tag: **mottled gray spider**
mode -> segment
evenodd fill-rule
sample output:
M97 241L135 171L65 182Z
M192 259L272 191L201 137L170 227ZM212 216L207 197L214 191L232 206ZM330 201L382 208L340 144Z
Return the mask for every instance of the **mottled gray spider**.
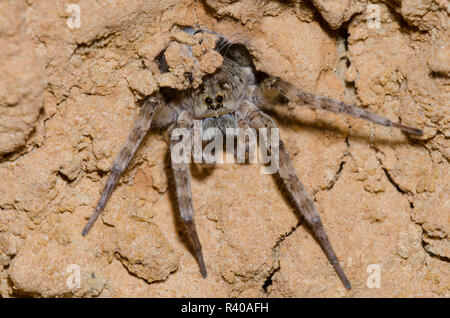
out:
M224 132L227 127L254 128L276 128L275 121L260 109L270 105L276 97L281 97L300 105L306 104L311 107L337 113L344 113L385 126L398 128L405 132L420 136L424 133L419 129L393 122L388 119L354 106L348 105L342 102L301 91L291 84L278 77L273 77L258 73L254 68L250 55L243 45L228 42L224 37L217 35L219 39L215 48L223 57L223 64L216 72L204 78L203 83L196 89L192 88L182 91L171 91L169 95L159 93L147 98L142 106L133 128L124 146L115 160L105 186L95 210L81 233L85 236L103 210L115 187L121 174L126 168L150 128L155 126L162 127L169 137L175 128L184 128L192 132L194 120L201 120L204 124L215 126ZM314 203L297 176L281 138L279 144L279 166L278 175L292 198L299 213L303 216L346 288L351 290L351 285L339 263L329 241ZM189 163L176 163L172 161L171 165L173 170L179 210L193 245L202 276L207 277L200 241L198 237L194 220L194 212L191 194ZM180 142L191 144L190 135L174 140L169 138L170 150ZM200 28L187 28L186 32L193 34L205 32L214 33ZM161 70L165 72L164 57L160 61Z

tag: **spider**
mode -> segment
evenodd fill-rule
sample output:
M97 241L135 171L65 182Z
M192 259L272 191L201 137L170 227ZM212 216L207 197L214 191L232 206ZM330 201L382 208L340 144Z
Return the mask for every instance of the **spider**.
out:
M192 35L208 32L219 37L215 48L223 57L223 63L215 73L205 76L200 86L182 91L172 90L168 93L161 91L145 99L129 136L113 164L105 186L95 210L82 231L83 236L87 234L103 210L117 183L150 128L160 126L169 137L176 128L182 128L192 132L195 119L210 127L216 127L225 133L225 128L238 127L244 129L277 128L274 120L260 109L269 107L277 98L336 113L342 113L367 120L380 125L398 128L405 132L419 136L423 134L422 130L400 124L360 108L326 97L319 96L302 91L281 78L267 75L256 71L249 52L244 45L231 42L215 32L197 27L183 30ZM345 287L351 290L351 284L344 272L330 243L319 215L311 197L297 176L289 155L281 139L279 139L278 149L279 157L278 175L293 201L297 211L305 220ZM194 211L191 192L189 163L172 161L171 166L175 183L179 211L194 249L196 258L202 275L206 279L207 273L200 242L194 220ZM181 143L192 144L191 134L178 138L167 138L171 150ZM164 57L160 54L159 63L162 72L168 72ZM192 83L192 75L188 78Z

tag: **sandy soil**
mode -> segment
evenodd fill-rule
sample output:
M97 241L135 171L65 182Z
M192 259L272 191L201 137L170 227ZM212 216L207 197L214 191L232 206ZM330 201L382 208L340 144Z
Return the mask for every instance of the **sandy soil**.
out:
M448 2L440 0L388 0L376 2L361 0L260 1L254 0L156 1L29 0L5 0L0 2L0 293L4 297L25 296L48 297L187 297L403 297L407 296L450 297L450 165L450 37L448 29ZM203 25L249 47L257 69L286 79L301 89L352 103L397 121L424 129L424 137L416 138L357 119L299 107L274 106L273 113L299 176L314 199L335 250L354 288L347 292L320 248L272 176L259 174L259 164L238 165L226 164L208 172L194 166L192 186L197 226L210 276L203 280L175 207L166 143L156 130L149 134L107 205L106 211L86 238L80 232L96 204L111 165L128 134L138 110L139 100L165 86L183 89L191 85L182 75L190 69L196 86L204 74L215 71L222 59L209 48L212 38L196 49L199 67L184 59L179 43L199 43L179 32L179 26ZM160 74L154 59L170 43L171 73ZM74 19L78 4L80 21Z

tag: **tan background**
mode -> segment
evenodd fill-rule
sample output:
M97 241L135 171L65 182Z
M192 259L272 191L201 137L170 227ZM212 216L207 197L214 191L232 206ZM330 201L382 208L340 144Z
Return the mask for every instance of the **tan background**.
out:
M196 296L307 297L311 296L396 297L412 296L445 297L450 296L449 147L449 97L450 55L447 1L384 0L377 4L381 16L379 29L368 26L367 0L328 1L324 0L298 1L100 1L8 0L0 1L0 294L4 297L17 296L141 297ZM209 275L203 280L176 212L168 170L167 146L156 131L150 134L111 199L104 214L86 238L80 234L99 197L112 161L126 138L138 109L137 102L161 86L186 87L180 76L190 62L180 59L169 74L159 75L153 58L173 40L183 41L175 25L204 25L235 41L246 43L258 69L287 79L302 89L353 103L397 121L424 129L425 135L415 140L400 132L356 119L298 107L292 111L276 105L274 113L297 173L314 198L335 251L354 287L346 292L316 241L297 217L294 210L271 176L259 175L259 165L223 165L210 172L193 169L193 193L197 224ZM81 9L81 28L70 29L65 22L69 16L65 4L78 3ZM369 288L369 264L380 265L381 288ZM205 54L197 79L217 66L217 55ZM81 270L80 288L71 288L66 283L72 273L74 263Z

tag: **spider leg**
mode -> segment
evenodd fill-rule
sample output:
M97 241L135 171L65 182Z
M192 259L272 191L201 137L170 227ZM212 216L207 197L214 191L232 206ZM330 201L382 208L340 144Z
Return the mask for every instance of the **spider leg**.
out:
M296 174L289 155L285 148L282 140L280 138L279 145L279 167L278 174L292 197L297 208L304 217L320 244L326 255L346 288L351 290L351 284L343 271L331 245L320 218L320 216L314 204L312 199L306 190ZM276 125L271 117L257 109L255 105L248 101L244 101L240 107L240 111L247 119L251 127L258 128L276 128Z
M250 156L254 154L255 153L249 153L254 150L249 148L252 146L250 145L251 141L249 138L249 142L245 142L245 135L244 138L245 145L244 149L240 149L238 148L235 154L236 160L239 163L244 163L248 161L255 162L256 162L256 158L251 158ZM236 112L236 118L238 126L241 130L243 132L249 132L251 128L252 129L254 130L254 129L250 127L247 120L240 112ZM243 156L238 152L240 151L244 150L243 158L239 156ZM256 131L254 131L255 137L256 135ZM255 150L256 148L256 143L255 145ZM252 160L254 159L255 161Z
M298 103L305 103L312 107L336 113L345 113L355 117L364 119L383 126L398 128L405 132L420 136L423 135L423 131L417 128L404 125L392 121L386 118L360 108L353 106L344 103L327 97L319 96L299 90L298 88L286 81L278 77L269 77L263 81L256 92L256 100L259 104L264 105L275 97L280 94L289 100Z
M238 112L236 113L236 117L239 128L243 130L244 131L248 130L250 128L248 123L246 119ZM245 143L244 153L244 157L245 161L247 161L249 156L249 143ZM236 157L238 157L237 151L235 154Z
M185 162L176 162L172 159L171 166L173 171L177 196L179 211L182 219L186 226L189 237L193 245L195 253L203 278L207 277L206 267L204 262L201 244L197 232L194 220L194 210L193 206L190 182L191 176L190 177L189 163ZM182 112L178 117L177 123L170 126L167 131L167 135L170 141L170 150L173 155L173 148L179 144L184 142L185 148L192 147L192 131L191 127L192 119L188 118L184 119L184 115L188 112ZM171 139L172 131L176 128L186 128L189 133L184 135L181 140Z
M89 219L82 232L83 237L87 234L103 210L113 191L118 181L121 174L126 168L150 128L152 122L154 111L157 106L161 105L162 101L159 97L149 97L142 106L138 115L135 121L134 126L123 147L114 162L109 175L105 186L94 212Z

